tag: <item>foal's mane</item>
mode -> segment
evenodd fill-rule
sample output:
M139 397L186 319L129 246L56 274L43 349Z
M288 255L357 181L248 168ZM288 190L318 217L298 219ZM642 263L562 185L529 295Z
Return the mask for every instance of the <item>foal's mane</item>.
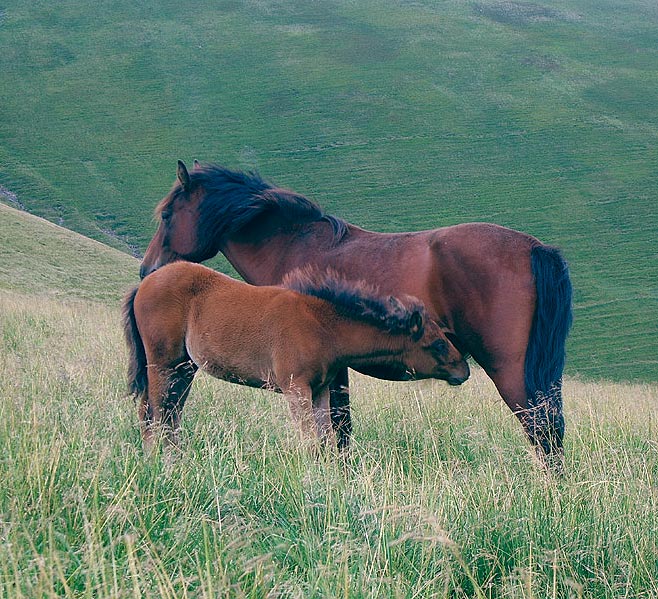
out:
M377 288L361 280L355 281L348 280L330 268L325 271L318 271L310 267L303 267L292 271L285 276L282 282L282 286L306 295L312 296L331 302L341 314L376 326L389 332L406 334L410 333L411 317L416 311L421 314L424 322L427 317L425 309L421 302L413 298L408 298L404 304L398 298L391 296L383 297ZM417 335L422 336L422 330Z
M347 232L347 224L343 220L325 213L320 206L303 196L294 192L277 187L264 180L255 172L234 171L219 165L210 163L195 163L195 168L189 171L191 190L201 186L206 193L200 208L199 222L203 225L198 231L206 238L218 241L239 233L248 234L249 227L260 217L267 214L275 215L282 220L291 224L300 224L321 221L329 221L333 230L334 241L338 241L344 237ZM169 195L162 200L156 209L157 216L178 197L185 192L178 181Z

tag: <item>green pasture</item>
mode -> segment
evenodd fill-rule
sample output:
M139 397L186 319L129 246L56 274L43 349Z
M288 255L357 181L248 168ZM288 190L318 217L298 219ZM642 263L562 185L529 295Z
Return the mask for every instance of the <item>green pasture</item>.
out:
M153 230L152 208L173 182L176 160L197 158L250 169L316 199L329 211L367 228L394 232L484 219L523 230L562 247L571 264L575 288L576 323L569 349L568 371L589 378L645 381L658 380L658 261L656 251L658 168L658 9L654 0L558 0L549 3L493 0L296 2L292 0L158 1L101 3L78 0L55 2L12 0L0 6L0 189L4 200L129 253L143 251Z
M518 423L479 368L460 389L438 382L388 383L354 375L351 384L355 436L350 458L343 462L330 453L318 459L297 446L282 396L198 376L184 412L181 452L143 456L135 407L126 394L126 353L120 329L119 297L136 280L137 259L19 210L0 206L0 448L0 599L103 599L380 598L649 599L658 596L657 391L656 384L619 384L565 379L566 469L560 478L538 468Z

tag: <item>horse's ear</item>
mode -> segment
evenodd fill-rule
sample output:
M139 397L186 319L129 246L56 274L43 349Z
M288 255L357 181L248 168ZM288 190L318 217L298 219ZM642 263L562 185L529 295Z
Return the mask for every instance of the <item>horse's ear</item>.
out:
M420 311L416 310L411 315L409 318L409 331L414 341L418 341L423 335L424 331L424 326L423 317Z
M194 159L193 166L194 169L199 169L201 165L200 166L200 162L196 159Z
M177 173L177 177L184 191L189 191L191 184L190 176L186 167L184 163L180 160L178 160Z

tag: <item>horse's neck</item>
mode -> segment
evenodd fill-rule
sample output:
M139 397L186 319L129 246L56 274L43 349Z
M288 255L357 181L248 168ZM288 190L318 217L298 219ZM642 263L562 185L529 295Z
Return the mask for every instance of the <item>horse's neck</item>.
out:
M325 221L309 224L303 235L296 231L289 233L279 233L263 239L229 239L219 248L228 260L242 277L251 284L266 285L278 284L289 271L311 264L322 270L333 263L331 257L333 246L332 229L330 223Z
M364 366L380 363L385 358L394 358L402 355L404 351L404 336L387 332L373 325L346 318L339 318L334 325L332 332L333 339L338 355L343 359L348 359L353 367Z

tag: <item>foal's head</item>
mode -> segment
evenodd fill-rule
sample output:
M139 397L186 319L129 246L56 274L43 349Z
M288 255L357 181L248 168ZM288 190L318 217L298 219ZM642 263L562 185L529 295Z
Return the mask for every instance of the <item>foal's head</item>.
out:
M445 380L452 386L460 385L470 377L470 370L465 357L451 342L438 324L432 320L426 317L423 334L417 342L410 344L404 355L404 363L413 378L434 378Z

